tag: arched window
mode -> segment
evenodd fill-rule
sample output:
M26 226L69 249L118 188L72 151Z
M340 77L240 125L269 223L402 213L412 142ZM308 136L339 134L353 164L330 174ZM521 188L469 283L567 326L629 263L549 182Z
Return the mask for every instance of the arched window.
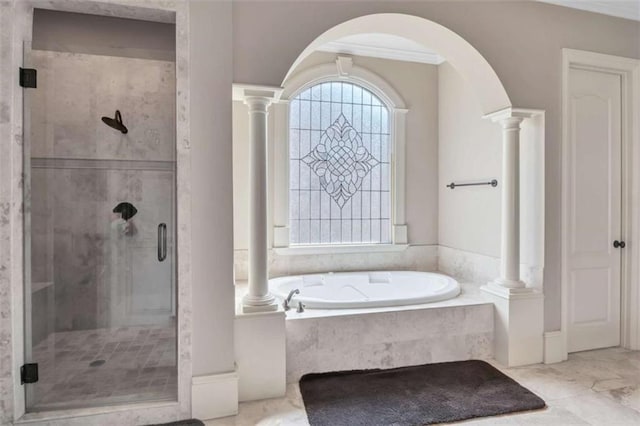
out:
M392 243L392 169L391 164L393 143L390 128L390 109L376 94L361 85L348 81L335 80L321 82L304 89L289 101L289 208L290 230L290 245L385 244Z

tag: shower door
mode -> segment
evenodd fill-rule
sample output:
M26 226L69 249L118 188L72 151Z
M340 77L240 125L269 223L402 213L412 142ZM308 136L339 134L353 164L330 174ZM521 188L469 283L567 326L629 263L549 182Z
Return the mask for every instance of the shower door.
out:
M24 68L37 70L37 88L24 88L25 298L25 386L27 411L62 409L153 400L175 400L177 392L176 344L175 233L175 62L71 52L32 49L28 43L24 50ZM119 110L126 133L101 117L112 118ZM37 381L31 374L37 368ZM27 87L30 75L24 74Z

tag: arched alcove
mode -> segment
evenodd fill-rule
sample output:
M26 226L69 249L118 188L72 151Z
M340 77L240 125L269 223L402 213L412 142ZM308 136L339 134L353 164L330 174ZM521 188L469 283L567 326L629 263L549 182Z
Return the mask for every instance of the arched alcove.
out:
M468 100L469 96L475 97L478 105L473 117L481 116L497 123L500 132L480 140L488 144L501 143L502 157L501 166L496 166L493 174L499 175L500 209L493 217L499 216L499 229L492 229L492 235L500 235L500 252L497 264L490 255L478 260L479 264L495 268L494 275L482 289L494 304L499 320L496 326L494 357L506 365L524 365L542 361L543 337L543 310L542 297L544 257L544 173L544 111L513 107L505 88L490 64L477 49L455 32L437 23L421 17L397 13L382 13L362 16L341 23L327 30L312 41L294 61L281 85L285 92L300 85L307 59L315 52L327 49L327 45L343 42L356 36L385 36L400 37L439 55L459 74L469 88L468 96L464 91L458 99ZM486 207L472 201L458 209L450 202L449 213L462 211L469 212ZM483 223L474 216L467 216L462 219L473 227ZM455 126L464 126L464 116L458 117L454 112ZM440 191L440 199L450 200L454 193ZM479 180L481 176L461 176L463 180ZM467 247L443 246L464 252ZM461 155L450 155L456 161L462 161ZM521 270L524 265L525 277L521 280ZM453 148L453 154L459 154L462 150ZM449 132L461 140L460 135ZM526 302L521 301L526 293ZM410 101L406 107L411 110ZM478 250L469 253L479 254Z
M291 66L281 85L285 88L302 61L321 46L329 42L357 34L378 33L404 37L440 54L462 75L466 78L474 89L485 114L511 107L511 102L505 89L492 67L482 55L469 43L453 31L441 25L427 19L411 15L392 13L382 13L363 16L342 23L324 32L305 48Z

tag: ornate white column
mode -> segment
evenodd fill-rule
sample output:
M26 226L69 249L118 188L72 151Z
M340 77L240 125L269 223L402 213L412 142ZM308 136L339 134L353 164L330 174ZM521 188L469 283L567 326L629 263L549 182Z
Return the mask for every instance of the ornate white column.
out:
M502 164L502 179L500 183L502 191L501 212L501 247L500 276L481 288L495 307L494 354L495 359L507 366L523 365L541 362L543 358L544 309L542 292L531 285L527 286L520 278L520 140L521 123L526 119L539 115L544 111L509 108L484 116L502 126L503 159ZM537 131L544 134L543 128Z
M250 89L243 89L243 99L249 110L249 147L250 167L249 190L249 212L248 293L243 297L242 308L244 313L275 311L278 307L274 296L269 292L268 283L268 248L267 205L267 128L268 108L278 93L270 90Z
M506 293L520 293L528 290L525 283L520 279L520 138L521 124L525 119L533 117L543 112L538 110L508 108L488 115L484 117L500 124L502 128L503 157L502 162L502 179L500 183L502 189L501 212L501 245L500 276L488 284L489 289Z

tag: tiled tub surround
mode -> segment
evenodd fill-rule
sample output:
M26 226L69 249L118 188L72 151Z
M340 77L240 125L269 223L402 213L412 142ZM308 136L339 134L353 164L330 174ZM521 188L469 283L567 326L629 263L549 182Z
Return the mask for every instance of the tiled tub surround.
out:
M417 305L394 311L379 311L351 314L344 311L339 315L322 316L310 310L302 314L292 313L288 315L286 323L287 383L297 382L305 373L361 369L386 368L459 360L491 358L493 353L493 305L477 301L477 304L440 306L436 303L429 305Z
M486 284L499 276L500 258L438 245L409 245L403 250L360 252L356 253L310 254L285 254L279 249L269 249L269 278L309 273L358 271L369 270L408 270L430 272L442 272L456 278L460 281ZM234 259L235 279L241 281L247 280L248 251L239 249L234 251ZM542 268L521 264L521 276L523 281L536 287L542 287Z
M492 358L493 352L494 308L485 299L477 284L461 283L462 291L458 297L445 301L426 304L378 308L350 309L308 309L302 313L291 310L287 312L286 334L287 383L296 382L305 373L374 368L387 368L459 360ZM246 283L237 283L236 296L238 303L246 290Z
M500 258L471 252L448 247L441 245L437 247L437 270L463 281L481 283L485 284L492 281L498 277L500 273ZM520 277L528 286L532 286L541 289L543 281L543 268L538 266L533 266L521 263L520 268Z
M292 275L325 272L338 272L376 270L392 270L437 271L437 246L429 245L410 245L401 250L345 253L323 254L282 254L280 249L270 249L268 264L270 278ZM248 272L248 250L234 250L235 279L239 281L247 280Z
M124 403L148 400L175 400L177 379L176 368L176 350L175 327L121 327L114 329L105 329L59 332L51 334L34 348L34 361L39 363L40 381L33 385L36 398L34 410L43 410L54 409L61 405L67 408Z

